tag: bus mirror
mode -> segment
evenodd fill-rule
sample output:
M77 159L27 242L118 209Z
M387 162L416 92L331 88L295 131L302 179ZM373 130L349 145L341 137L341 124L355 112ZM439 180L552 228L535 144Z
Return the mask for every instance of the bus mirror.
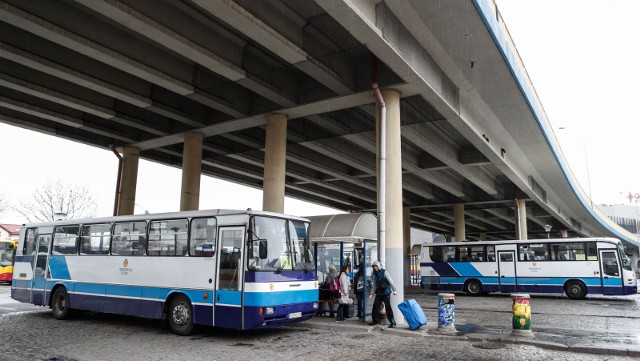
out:
M259 240L259 258L262 259L266 259L267 257L267 240Z
M252 251L252 258L266 259L267 257L267 240L265 239L260 239L252 241L251 247Z

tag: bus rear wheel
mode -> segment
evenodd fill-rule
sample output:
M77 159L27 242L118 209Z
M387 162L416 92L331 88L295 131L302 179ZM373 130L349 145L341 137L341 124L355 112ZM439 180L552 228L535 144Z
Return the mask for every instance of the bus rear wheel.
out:
M54 292L51 303L51 307L54 318L60 320L68 319L72 315L72 310L68 306L68 297L66 289L63 287L58 287Z
M476 280L472 280L468 281L465 287L465 291L468 295L473 296L478 296L482 294L483 290L482 286L480 282Z
M194 328L193 319L193 311L192 304L186 296L182 295L179 295L171 300L169 311L169 325L174 333L185 336L190 334Z
M570 299L579 300L584 299L587 293L587 291L586 287L582 282L578 281L571 281L566 284L565 288L565 292Z

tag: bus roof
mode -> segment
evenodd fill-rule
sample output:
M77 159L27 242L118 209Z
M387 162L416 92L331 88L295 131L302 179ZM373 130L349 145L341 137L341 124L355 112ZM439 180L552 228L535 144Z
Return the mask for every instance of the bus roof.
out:
M63 225L71 223L85 224L115 222L120 221L124 219L128 220L139 221L174 218L187 218L213 216L232 215L239 215L243 214L250 215L262 215L267 216L280 217L309 222L306 218L296 216L264 211L255 211L250 209L244 210L215 209L209 210L200 210L162 213L148 214L128 215L94 218L72 219L67 219L58 221L30 223L23 224L23 228L32 227L37 227Z
M565 238L543 239L512 240L492 241L478 241L456 242L439 242L441 243L426 242L422 244L423 247L432 246L463 246L486 245L518 244L543 243L566 243L579 242L592 241L599 242L618 243L622 242L618 238L598 237L593 238Z

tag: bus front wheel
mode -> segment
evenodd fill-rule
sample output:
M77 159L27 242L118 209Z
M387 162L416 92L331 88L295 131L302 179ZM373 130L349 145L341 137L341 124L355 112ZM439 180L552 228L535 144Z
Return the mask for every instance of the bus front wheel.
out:
M465 287L465 289L466 293L472 296L478 296L482 294L483 290L482 286L480 282L476 280L472 280L468 281Z
M169 315L169 324L173 332L179 335L189 335L192 331L194 326L193 321L193 311L192 304L186 296L182 295L179 295L172 299L170 304Z
M570 299L579 300L584 299L587 293L587 291L586 287L582 282L578 281L569 281L565 287L565 292Z
M68 319L71 315L72 311L68 306L68 297L66 289L63 287L58 287L55 291L52 297L51 306L52 312L55 319L61 320Z

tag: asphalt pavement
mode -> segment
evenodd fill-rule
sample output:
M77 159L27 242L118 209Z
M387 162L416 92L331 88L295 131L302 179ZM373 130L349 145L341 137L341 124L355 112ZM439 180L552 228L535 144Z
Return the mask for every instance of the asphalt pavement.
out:
M416 287L407 287L405 291L405 299L418 298L425 312L430 311L431 315L427 325L411 332L406 324L393 328L388 328L384 326L370 326L366 323L356 319L338 323L332 317L317 317L305 322L304 326L338 331L348 329L354 331L359 330L364 334L375 331L381 331L408 337L436 339L441 339L445 342L454 341L463 341L472 342L477 347L496 348L500 345L518 344L538 347L543 349L603 355L640 357L640 330L623 330L599 329L584 323L577 325L570 322L560 323L572 328L550 327L535 327L535 322L530 335L512 335L512 329L510 325L498 326L493 323L482 324L474 323L466 323L456 324L456 332L441 332L437 330L437 317L433 317L434 309L428 310L425 306L425 296L432 299L435 293L424 291ZM634 314L638 311L628 305L622 306ZM496 301L504 302L510 302L510 298L504 297ZM534 317L535 321L535 296L534 298ZM557 298L564 298L561 294ZM463 318L468 321L469 316ZM562 312L560 307L557 311ZM617 312L622 313L618 308Z
M240 360L278 354L299 360L344 359L339 348L326 352L323 345L334 343L344 345L363 347L357 354L350 353L346 359L363 360L375 358L382 360L386 359L425 358L455 360L466 360L470 357L479 360L535 359L562 360L578 357L582 360L620 360L640 357L640 330L622 331L617 325L607 329L567 322L567 328L534 326L530 337L512 336L508 311L498 313L483 309L486 304L499 304L494 309L508 308L510 298L506 296L474 298L481 310L470 310L469 299L459 294L461 309L456 333L437 332L437 312L433 307L434 296L415 289L407 290L405 298L418 298L429 317L428 325L412 332L405 324L393 329L382 326L370 326L354 318L339 323L330 317L316 317L294 326L253 332L235 332L206 328L187 338L176 336L165 330L157 329L154 321L109 315L85 315L68 322L54 320L46 308L17 303L9 298L9 287L0 287L0 327L13 330L11 340L0 346L0 360L48 359L42 355L66 356L65 360L111 360L127 356L161 360L208 359L213 341L216 345L216 353L228 360L236 359ZM636 300L626 300L620 304L630 316L638 313L634 307ZM388 353L380 357L371 347L380 342L384 343ZM78 348L64 342L68 337L82 339L84 347ZM306 345L306 349L292 348L291 344ZM98 353L108 345L111 351L107 354ZM621 313L608 306L603 312ZM251 348L256 353L241 352L243 347ZM560 300L547 299L547 303L552 304ZM161 347L170 347L173 352L169 353ZM38 343L24 342L37 339ZM287 331L298 329L303 333ZM559 307L556 313L564 311ZM48 337L41 337L43 331ZM488 322L492 318L498 322Z

